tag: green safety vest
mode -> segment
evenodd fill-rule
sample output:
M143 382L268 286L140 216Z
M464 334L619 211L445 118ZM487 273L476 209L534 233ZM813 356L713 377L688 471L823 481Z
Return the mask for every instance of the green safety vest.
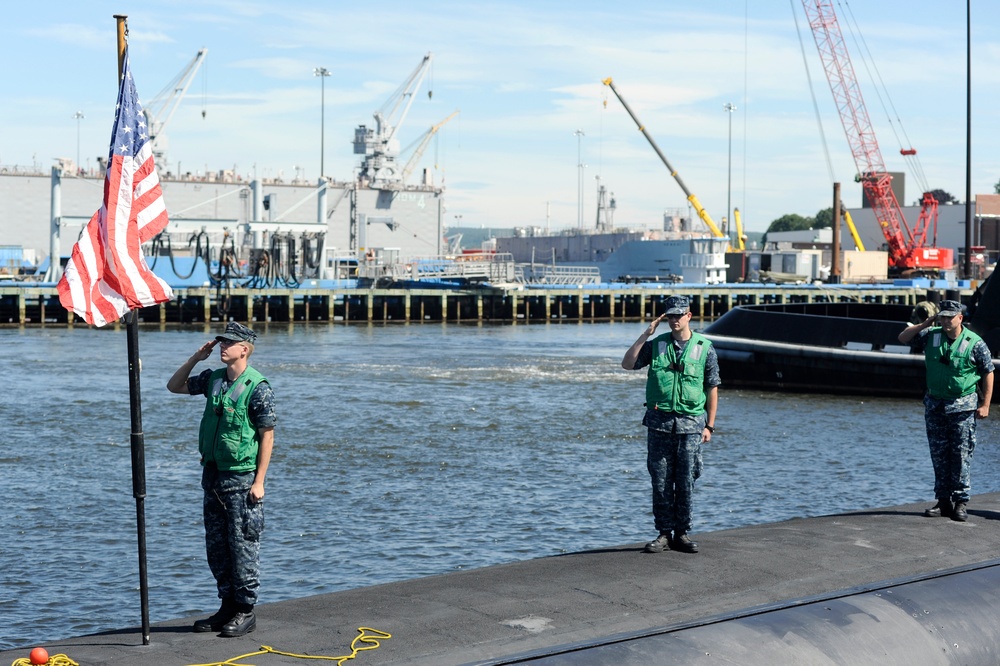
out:
M976 343L982 338L965 327L957 340L951 341L941 327L931 327L925 352L925 360L928 391L932 397L939 399L954 399L965 396L975 391L980 378L978 369L971 354Z
M659 336L651 341L652 347L652 358L647 375L646 392L646 408L688 415L698 415L704 412L707 399L704 387L705 363L712 343L699 333L692 332L692 336L684 348L679 358L670 333Z
M210 390L200 427L199 448L203 463L214 462L219 470L241 472L256 470L259 445L259 433L249 420L248 411L249 400L255 388L266 379L256 370L248 366L226 392L221 391L226 368L213 371L209 380Z

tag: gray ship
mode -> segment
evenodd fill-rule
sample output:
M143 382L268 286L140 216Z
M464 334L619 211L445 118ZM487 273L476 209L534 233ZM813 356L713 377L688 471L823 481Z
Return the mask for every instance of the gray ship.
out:
M613 221L615 202L603 185L598 185L597 225L592 229L573 229L554 234L535 228L517 228L512 237L496 238L496 252L512 255L515 262L533 267L597 268L602 282L682 282L690 284L720 284L726 282L727 264L725 254L730 240L726 237L716 237L707 230L701 231L693 228L689 217L682 216L679 210L665 212L662 228L646 230L615 229Z

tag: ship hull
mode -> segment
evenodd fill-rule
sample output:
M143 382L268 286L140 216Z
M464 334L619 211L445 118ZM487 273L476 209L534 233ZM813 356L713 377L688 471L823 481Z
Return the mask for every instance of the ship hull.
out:
M725 250L729 239L708 237L657 238L644 232L613 232L605 233L497 238L497 252L511 254L517 263L552 264L559 266L598 267L603 282L675 282L716 284L725 282L726 273Z
M898 341L898 335L908 326L913 310L910 306L872 303L797 303L736 307L704 329L703 334L711 340L717 352L723 384L729 388L886 397L919 398L926 392L924 355L913 353Z

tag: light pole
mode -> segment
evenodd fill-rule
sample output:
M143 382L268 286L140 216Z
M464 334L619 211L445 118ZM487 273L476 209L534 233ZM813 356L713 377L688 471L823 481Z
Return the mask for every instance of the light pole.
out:
M81 111L74 112L73 118L77 120L77 161L76 159L77 170L79 173L80 165L80 120L86 117Z
M737 108L734 104L726 102L723 108L728 114L729 121L728 124L729 128L728 137L728 156L727 179L727 208L726 212L727 226L726 232L728 236L730 232L727 221L731 219L731 165L732 161L731 157L732 135L732 114Z
M581 142L585 133L582 129L578 129L574 133L578 140L578 195L577 199L578 229L583 229L583 183L584 165L582 161Z
M318 67L313 70L314 76L321 77L321 156L320 179L324 178L325 172L325 165L324 160L325 154L325 78L330 76L329 70L324 67Z

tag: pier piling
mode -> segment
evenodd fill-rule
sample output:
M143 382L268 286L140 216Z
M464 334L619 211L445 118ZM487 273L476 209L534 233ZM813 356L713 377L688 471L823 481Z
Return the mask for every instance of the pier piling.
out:
M853 301L913 305L926 298L926 288L875 285L799 286L735 285L699 286L694 289L680 285L620 285L568 286L561 288L523 286L511 289L488 287L446 290L426 288L420 289L304 288L300 289L196 288L176 288L173 301L141 310L140 320L146 323L181 324L234 320L248 323L278 321L309 324L315 322L354 324L431 322L482 323L605 322L647 321L662 313L666 296L674 294L687 295L698 320L711 320L740 305L767 303L828 302ZM58 324L73 325L73 318L59 304L56 286L0 285L0 325L29 325ZM971 297L971 289L961 295Z

